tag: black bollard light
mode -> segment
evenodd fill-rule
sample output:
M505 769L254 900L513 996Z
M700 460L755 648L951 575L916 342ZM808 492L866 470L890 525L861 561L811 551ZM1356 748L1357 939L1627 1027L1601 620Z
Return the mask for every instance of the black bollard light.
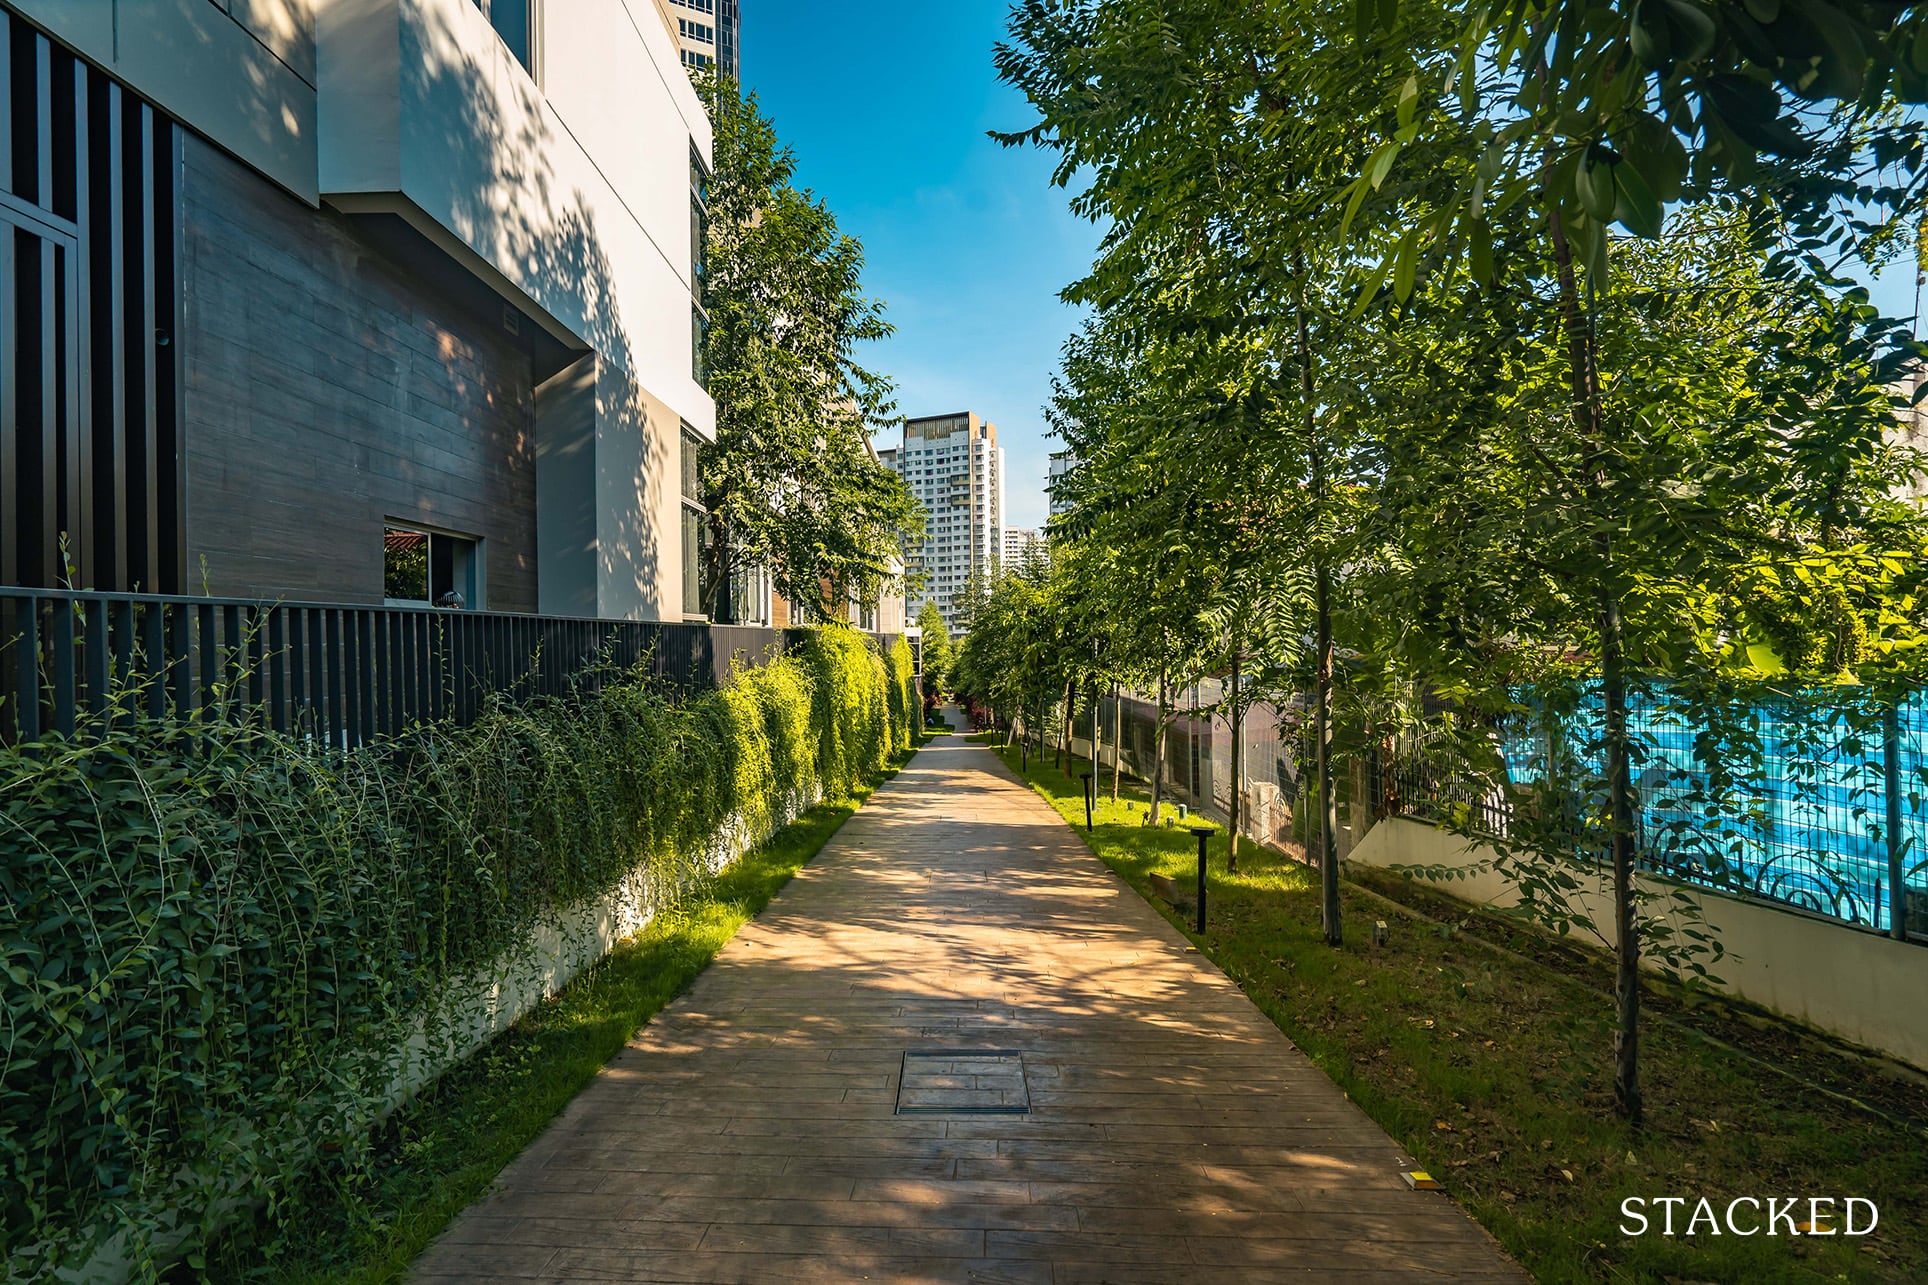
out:
M1093 774L1089 772L1080 773L1083 784L1084 796L1088 836L1092 831L1093 825Z
M1201 936L1206 932L1207 912L1207 860L1208 842L1214 832L1211 827L1189 827L1198 840L1197 877L1197 909L1196 930Z

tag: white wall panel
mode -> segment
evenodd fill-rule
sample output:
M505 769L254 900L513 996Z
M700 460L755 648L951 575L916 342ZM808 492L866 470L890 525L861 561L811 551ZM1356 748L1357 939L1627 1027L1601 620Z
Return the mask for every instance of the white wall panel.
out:
M345 202L373 193L398 195L525 292L534 303L706 433L713 429L713 410L691 374L687 158L692 139L707 156L708 129L667 35L655 24L634 22L620 0L580 0L547 6L542 62L548 93L515 61L471 0L323 0L320 75L323 87L322 191ZM369 26L385 35L393 17L399 42L393 81L384 57L370 58L358 40L335 38Z
M550 0L542 27L538 78L522 67L471 0L320 0L318 73L322 88L320 182L324 198L346 209L392 209L453 251L483 278L599 356L595 444L598 610L607 615L674 618L681 596L674 466L681 421L707 436L714 431L714 405L692 376L688 162L692 143L708 161L709 127L670 38L650 9L618 0Z

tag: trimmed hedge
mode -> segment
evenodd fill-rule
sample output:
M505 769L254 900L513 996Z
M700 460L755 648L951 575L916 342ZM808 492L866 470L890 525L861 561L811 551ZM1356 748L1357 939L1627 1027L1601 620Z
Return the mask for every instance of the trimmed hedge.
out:
M831 626L783 659L737 673L722 690L679 700L639 679L578 699L492 704L472 727L427 726L398 742L347 753L220 720L153 721L126 715L85 739L0 750L0 968L6 976L0 1018L0 1247L11 1276L33 1278L107 1259L143 1276L196 1251L240 1205L274 1205L320 1147L354 1149L393 1098L398 1060L448 1025L461 1000L450 984L479 976L571 906L609 893L642 872L654 906L686 894L712 865L777 829L815 798L842 798L912 741L910 650L901 640L887 657L854 630Z

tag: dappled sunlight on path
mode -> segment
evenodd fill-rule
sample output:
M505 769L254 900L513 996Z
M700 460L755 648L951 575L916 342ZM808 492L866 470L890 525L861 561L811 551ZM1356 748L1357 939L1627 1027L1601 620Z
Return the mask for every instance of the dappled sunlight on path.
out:
M587 1280L1252 1281L1279 1279L1524 1279L1491 1239L1445 1197L1408 1191L1399 1175L1412 1161L1332 1085L1225 978L1092 856L1052 811L981 748L948 736L925 748L727 948L684 997L662 1011L416 1266L417 1279Z

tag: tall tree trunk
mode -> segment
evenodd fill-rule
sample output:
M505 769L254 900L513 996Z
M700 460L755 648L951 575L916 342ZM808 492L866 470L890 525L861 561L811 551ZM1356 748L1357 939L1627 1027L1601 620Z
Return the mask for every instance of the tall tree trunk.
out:
M1595 541L1601 575L1597 595L1597 614L1600 637L1605 764L1608 789L1608 822L1613 868L1613 913L1616 930L1616 1016L1614 1046L1614 1086L1617 1109L1632 1125L1641 1123L1643 1108L1638 1055L1641 996L1637 910L1635 894L1635 841L1623 632L1609 535L1602 533ZM1597 338L1580 298L1570 245L1557 207L1549 218L1569 360L1571 410L1574 424L1596 460L1607 459L1597 367ZM1602 464L1591 477L1594 503L1603 510L1612 502L1605 497L1611 482Z
M1195 811L1203 801L1199 795L1199 760L1204 757L1199 750L1199 685L1192 683L1192 714L1186 718L1186 765L1193 770L1186 777L1186 789L1192 793L1192 807Z
M1609 588L1600 594L1600 624L1602 643L1602 681L1613 872L1614 913L1617 938L1615 1060L1614 1086L1617 1107L1630 1123L1638 1125L1643 1117L1638 1052L1641 1001L1637 912L1634 882L1636 859L1623 646L1618 604Z
M1161 660L1158 688L1158 704L1154 730L1154 766L1149 815L1149 824L1155 826L1159 823L1165 775L1167 727L1169 717L1167 675L1164 664Z
M1227 872L1235 872L1238 867L1239 831L1241 817L1242 765L1242 710L1240 699L1241 654L1235 648L1231 678L1231 793L1229 814L1228 855Z
M729 547L727 526L720 514L712 512L706 519L709 537L707 547L700 553L707 580L700 597L701 609L712 623L732 623L732 597L726 592L729 579L728 553Z
M1123 716L1122 696L1119 683L1114 683L1113 699L1114 711L1114 755L1111 794L1111 800L1114 805L1118 802L1121 772Z
M1315 671L1315 708L1316 788L1318 795L1322 916L1326 944L1339 947L1343 940L1336 833L1336 800L1334 796L1331 757L1333 733L1331 711L1333 676L1333 649L1329 603L1329 572L1322 555L1315 565L1316 666Z
M1333 648L1330 605L1330 576L1323 525L1328 497L1324 451L1315 416L1312 358L1306 302L1301 284L1296 311L1298 349L1304 428L1310 461L1314 525L1313 553L1315 588L1315 783L1319 813L1319 851L1324 939L1329 946L1338 947L1343 941L1336 834L1336 812L1331 759L1332 737L1331 701L1333 678ZM1305 270L1302 259L1298 267L1302 284Z

